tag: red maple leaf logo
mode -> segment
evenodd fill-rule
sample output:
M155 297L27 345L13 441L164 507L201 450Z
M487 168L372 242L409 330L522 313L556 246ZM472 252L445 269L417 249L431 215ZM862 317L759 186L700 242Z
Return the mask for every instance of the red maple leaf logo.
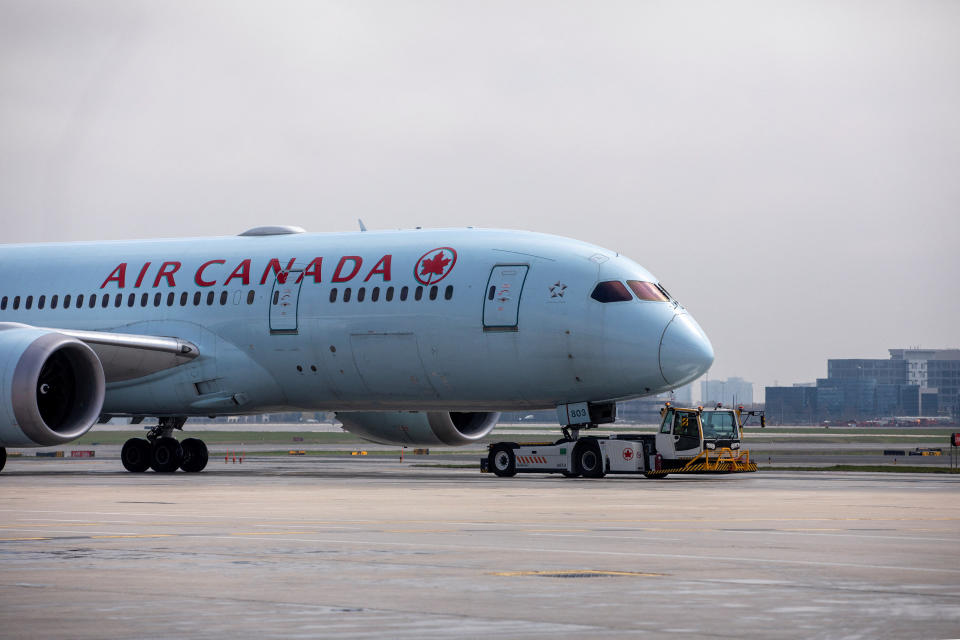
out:
M420 275L425 276L432 274L442 277L445 267L452 261L445 257L443 252L439 251L434 257L422 261L422 267Z

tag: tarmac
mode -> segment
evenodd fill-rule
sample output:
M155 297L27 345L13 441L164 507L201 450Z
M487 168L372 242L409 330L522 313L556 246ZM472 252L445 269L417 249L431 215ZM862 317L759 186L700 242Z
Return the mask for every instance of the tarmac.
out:
M284 637L365 638L626 638L662 636L772 638L957 638L960 634L960 475L767 471L741 475L669 477L658 481L624 476L590 480L536 474L501 479L472 469L420 466L431 461L325 457L271 458L253 456L240 465L214 459L203 474L126 474L115 459L10 459L0 481L0 638Z

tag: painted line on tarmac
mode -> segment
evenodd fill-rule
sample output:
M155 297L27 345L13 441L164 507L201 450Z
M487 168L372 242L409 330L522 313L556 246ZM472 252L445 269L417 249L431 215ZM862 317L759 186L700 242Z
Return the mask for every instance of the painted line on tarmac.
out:
M890 565L879 565L837 562L766 559L737 557L732 563L748 563L774 565L786 565L832 567L844 567L864 569L875 569L960 574L960 569L936 568ZM572 549L553 549L510 547L510 551L533 553L558 553L607 556L649 558L681 559L714 562L718 561L718 557L707 555L651 553ZM289 541L300 542L350 545L352 544L382 546L413 547L447 550L457 552L463 552L462 546L425 543L414 543L387 541L369 541L316 538L290 538ZM503 546L478 547L473 545L471 551L503 552ZM199 535L192 538L209 537L215 539L243 539L230 536L209 536Z

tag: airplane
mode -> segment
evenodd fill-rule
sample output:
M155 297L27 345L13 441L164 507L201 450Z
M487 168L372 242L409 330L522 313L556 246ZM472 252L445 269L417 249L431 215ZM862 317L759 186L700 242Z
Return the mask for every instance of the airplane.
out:
M66 444L113 417L159 420L144 438L132 438L122 447L121 462L128 471L201 472L208 460L207 446L198 438L175 439L189 417L245 415L284 411L333 411L347 431L372 441L397 445L466 445L482 439L495 427L501 411L557 409L560 427L580 429L615 420L617 401L665 392L705 374L714 360L712 344L694 319L647 270L619 253L577 240L542 233L468 228L309 234L297 226L267 226L224 237L127 241L0 245L0 470L8 447L39 447Z

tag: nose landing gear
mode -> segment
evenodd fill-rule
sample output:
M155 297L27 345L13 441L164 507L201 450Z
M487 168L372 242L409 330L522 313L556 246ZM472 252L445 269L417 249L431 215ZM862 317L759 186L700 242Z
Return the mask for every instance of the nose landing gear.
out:
M126 470L132 472L143 472L150 468L157 472L166 473L174 472L179 468L186 472L201 472L208 462L208 451L204 442L196 438L188 438L179 443L173 436L173 430L182 429L186 417L161 417L157 426L150 430L145 438L132 438L125 443L121 452L121 461Z

